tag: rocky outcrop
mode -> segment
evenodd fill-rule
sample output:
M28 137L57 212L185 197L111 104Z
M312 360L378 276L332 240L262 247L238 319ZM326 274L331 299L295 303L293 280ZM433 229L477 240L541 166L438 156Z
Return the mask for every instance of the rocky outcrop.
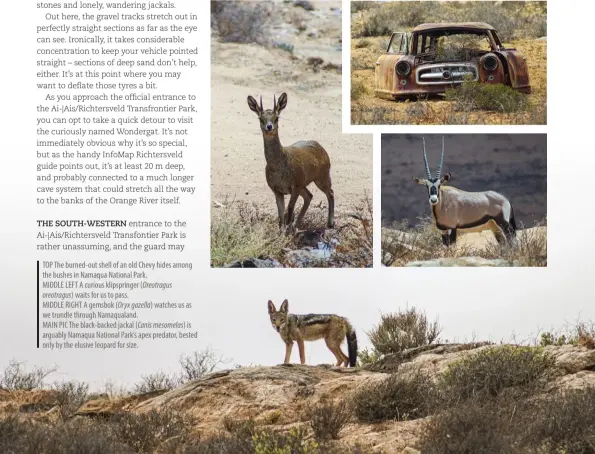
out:
M285 431L297 424L307 424L307 410L309 406L327 398L347 398L362 385L381 380L389 373L410 373L422 371L436 378L445 371L450 364L482 350L496 347L486 342L461 344L438 344L409 349L397 354L385 355L373 364L360 368L341 368L325 365L310 366L290 365L248 367L220 371L187 383L176 389L118 398L99 396L83 405L77 412L78 417L104 417L125 411L140 413L170 407L193 416L198 432L203 438L222 430L224 418L229 417L238 420L252 418L262 427ZM353 418L341 433L340 443L347 445L362 444L387 454L416 453L419 438L425 419L397 422L390 421L374 424L364 424ZM549 383L544 392L595 386L595 350L579 346L566 345L545 347L545 351L555 358L558 372ZM11 392L0 390L0 416L14 411L30 417L36 412L45 418L57 404L55 392L51 391Z

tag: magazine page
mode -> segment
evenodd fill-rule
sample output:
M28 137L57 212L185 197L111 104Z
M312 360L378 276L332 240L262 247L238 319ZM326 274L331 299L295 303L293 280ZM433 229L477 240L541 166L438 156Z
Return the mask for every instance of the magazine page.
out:
M594 216L590 205L589 87L568 78L588 72L589 27L572 6L558 1L430 1L265 0L159 1L58 0L7 4L2 29L4 59L2 120L4 139L0 344L0 452L21 454L104 453L378 453L591 453L595 436L595 307L591 293Z

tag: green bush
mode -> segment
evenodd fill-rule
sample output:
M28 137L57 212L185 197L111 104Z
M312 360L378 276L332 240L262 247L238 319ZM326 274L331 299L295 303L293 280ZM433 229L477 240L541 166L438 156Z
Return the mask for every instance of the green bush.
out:
M367 334L373 346L373 352L376 356L381 355L401 352L406 349L427 345L433 343L438 337L441 330L437 320L433 322L429 322L425 314L415 308L411 308L397 313L387 314L382 314L380 323L369 332Z
M377 422L387 420L396 420L401 421L422 418L434 412L437 395L435 386L431 378L419 372L406 376L399 374L391 374L379 381L364 385L353 394L353 403L355 414L360 421L367 422Z
M299 427L294 427L285 435L281 435L275 432L265 431L259 433L253 436L254 454L318 454L321 452L317 443L306 439L305 432Z
M555 360L540 347L526 347L505 345L505 346L488 347L470 355L450 365L441 378L440 386L442 394L447 401L456 401L468 399L475 397L486 398L497 396L506 388L515 388L519 391L532 391L550 377L554 370Z
M488 84L471 81L466 81L456 87L447 89L445 93L445 99L455 103L454 109L458 111L486 110L504 113L509 113L521 111L527 107L527 103L525 95L510 87L502 84Z

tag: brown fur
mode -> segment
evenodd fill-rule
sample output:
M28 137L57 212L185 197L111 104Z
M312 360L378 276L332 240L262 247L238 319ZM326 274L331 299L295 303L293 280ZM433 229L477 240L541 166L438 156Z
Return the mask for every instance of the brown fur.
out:
M357 341L354 329L347 319L334 314L317 314L297 315L288 313L288 301L284 300L278 311L272 301L268 300L268 311L273 328L279 333L286 346L286 351L284 363L289 363L294 342L297 342L298 346L301 364L305 364L305 354L304 341L312 341L324 339L327 346L337 360L336 366L355 366L357 355ZM342 351L341 346L343 339L347 339L349 356Z
M330 173L330 159L325 149L317 141L300 141L285 147L281 145L278 133L278 123L280 112L287 106L287 94L283 92L278 101L274 100L273 110L263 110L261 97L260 106L252 96L248 96L248 104L250 109L257 114L259 119L264 141L265 157L267 163L265 172L267 183L275 195L277 204L280 228L288 227L289 230L294 230L301 222L313 197L307 186L313 181L319 189L326 194L329 206L327 224L331 229L334 225L334 195ZM303 197L303 207L294 221L294 209L298 196ZM290 195L286 213L284 195Z

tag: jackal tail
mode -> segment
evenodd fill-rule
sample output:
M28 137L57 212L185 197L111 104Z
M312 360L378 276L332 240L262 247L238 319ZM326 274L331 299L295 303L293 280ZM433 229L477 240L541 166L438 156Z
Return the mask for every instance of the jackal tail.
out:
M354 329L351 324L347 323L346 330L346 338L348 350L349 364L350 367L355 367L357 360L357 353L358 355L357 348L358 350L356 333Z

